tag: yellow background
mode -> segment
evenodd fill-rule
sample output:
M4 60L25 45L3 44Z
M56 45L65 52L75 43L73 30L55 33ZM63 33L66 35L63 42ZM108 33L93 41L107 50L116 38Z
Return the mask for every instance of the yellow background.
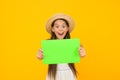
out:
M120 17L120 7L119 0L4 0L0 1L0 20L1 18L0 25L0 76L0 80L45 80L45 78L47 71L47 65L42 64L42 61L38 60L36 57L37 50L41 47L41 40L49 38L51 36L46 32L45 27L45 25L48 18L56 13L64 13L69 15L72 16L76 23L74 31L71 33L71 37L74 38L80 38L82 43L84 46L87 52L87 56L84 58L82 58L80 63L76 63L76 67L79 73L78 80L120 80L120 41L120 23L119 25Z

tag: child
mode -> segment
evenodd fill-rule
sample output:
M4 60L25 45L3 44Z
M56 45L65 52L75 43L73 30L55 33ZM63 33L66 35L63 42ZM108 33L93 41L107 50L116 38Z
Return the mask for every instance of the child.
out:
M50 37L51 41L53 39L70 39L70 33L73 29L74 27L74 23L73 19L69 16L64 14L57 14L53 16L47 21L46 28L47 32L51 34L51 39ZM48 73L46 80L76 80L76 74L77 76L76 72L77 72L75 68L74 63L67 63L69 64L65 63L67 64L63 63L65 64L49 64ZM86 54L84 49L83 46L80 45L80 46L79 50L78 50L81 57L84 57ZM43 59L44 57L43 53L45 52L41 50L43 49L39 49L37 54L37 58L39 59Z

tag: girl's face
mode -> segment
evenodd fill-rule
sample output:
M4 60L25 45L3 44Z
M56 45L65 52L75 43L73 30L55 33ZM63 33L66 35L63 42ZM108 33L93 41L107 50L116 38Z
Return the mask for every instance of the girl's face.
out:
M61 20L56 20L53 27L52 26L52 30L55 34L58 39L63 39L68 31L69 30L67 24L66 25L65 21Z

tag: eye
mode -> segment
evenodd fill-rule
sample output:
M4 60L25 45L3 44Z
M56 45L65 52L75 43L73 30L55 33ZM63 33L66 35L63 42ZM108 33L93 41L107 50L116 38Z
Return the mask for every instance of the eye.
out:
M65 26L62 26L62 28L65 28Z
M59 26L55 26L55 28L59 28Z

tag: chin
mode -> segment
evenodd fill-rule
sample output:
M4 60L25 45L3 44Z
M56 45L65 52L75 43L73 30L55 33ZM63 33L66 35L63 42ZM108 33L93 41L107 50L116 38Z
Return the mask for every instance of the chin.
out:
M64 39L64 37L60 37L57 39Z
M60 39L64 39L62 38L57 38Z

